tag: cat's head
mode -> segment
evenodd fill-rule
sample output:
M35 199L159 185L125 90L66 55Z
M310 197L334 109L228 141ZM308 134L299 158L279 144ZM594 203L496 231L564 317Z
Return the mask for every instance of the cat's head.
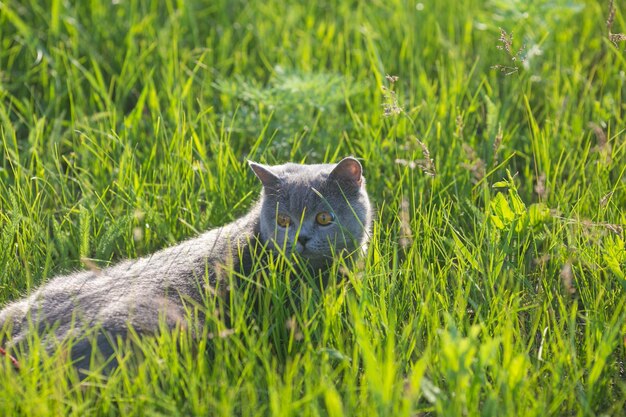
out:
M322 268L328 265L334 255L343 252L350 254L363 250L367 243L371 219L371 208L367 193L361 165L356 159L348 157L335 164L325 164L305 165L289 163L282 165L270 166L249 162L250 166L263 185L260 220L260 228L261 240L274 250L284 250L286 254L296 253L307 261L313 268Z

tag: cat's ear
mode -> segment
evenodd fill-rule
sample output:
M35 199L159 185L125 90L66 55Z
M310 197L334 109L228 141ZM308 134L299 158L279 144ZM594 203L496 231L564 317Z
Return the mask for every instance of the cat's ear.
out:
M340 161L335 167L330 174L330 178L343 182L346 182L357 186L361 186L363 181L362 174L362 167L358 160L352 157L347 157Z
M279 185L281 181L279 177L274 174L269 166L264 165L253 162L248 160L248 164L258 178L262 183L264 187L269 188L275 187Z

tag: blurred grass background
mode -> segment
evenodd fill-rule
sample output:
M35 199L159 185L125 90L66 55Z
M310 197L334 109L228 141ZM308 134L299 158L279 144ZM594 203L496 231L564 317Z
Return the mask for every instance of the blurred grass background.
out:
M205 340L210 354L184 343L186 332L145 341L145 361L105 377L94 375L78 386L62 352L48 358L42 350L21 358L22 370L15 374L7 360L0 369L2 415L213 415L337 416L494 415L620 415L626 402L624 361L626 265L624 226L626 222L625 42L611 42L608 34L626 32L623 4L618 3L609 29L610 3L584 0L345 1L291 2L114 0L110 2L0 1L0 302L4 304L26 293L54 274L143 255L239 217L254 202L260 187L244 162L334 162L349 154L361 159L377 215L365 270L352 272L349 289L339 283L322 292L306 287L291 295L280 273L265 283L268 291L258 296L244 290L232 300L233 329L226 329L218 317L212 325L221 336ZM260 296L261 315L251 312L249 304Z

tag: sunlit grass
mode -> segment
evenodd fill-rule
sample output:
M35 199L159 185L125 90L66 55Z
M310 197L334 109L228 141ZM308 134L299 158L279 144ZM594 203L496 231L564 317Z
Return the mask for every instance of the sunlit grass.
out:
M206 325L168 332L117 349L118 370L106 376L95 370L81 380L67 360L66 345L49 354L33 334L28 355L16 353L21 369L15 370L8 357L0 357L0 415L159 415L388 416L621 415L625 406L626 176L626 65L624 43L614 36L626 32L620 3L608 28L609 5L593 1L414 1L330 2L164 1L63 2L26 0L0 2L0 305L20 297L54 275L144 255L242 216L257 198L260 186L245 162L335 162L350 154L361 159L376 214L368 254L361 267L337 270L324 285L316 276L299 276L278 256L268 269L248 277L224 299L207 298L205 305L189 307L188 315L210 312ZM511 38L510 53L500 48L502 31Z

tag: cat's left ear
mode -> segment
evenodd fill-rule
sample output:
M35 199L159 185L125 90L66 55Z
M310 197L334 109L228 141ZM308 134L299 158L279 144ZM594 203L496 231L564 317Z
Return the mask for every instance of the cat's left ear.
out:
M347 157L340 161L335 167L330 174L330 178L353 184L360 187L363 181L362 172L362 167L358 160L352 157Z
M250 167L262 183L264 187L268 188L277 187L280 183L280 178L274 174L269 166L264 165L256 163L252 161L248 160L248 163Z

